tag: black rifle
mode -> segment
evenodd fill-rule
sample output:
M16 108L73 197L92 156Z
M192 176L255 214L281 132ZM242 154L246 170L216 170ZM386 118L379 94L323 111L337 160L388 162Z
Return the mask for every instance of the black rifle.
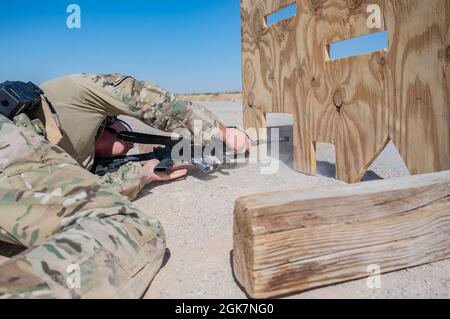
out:
M158 147L152 152L144 154L132 155L126 155L108 158L96 158L92 171L95 175L103 176L109 173L117 172L121 166L131 162L141 162L156 159L160 161L154 171L157 173L165 173L170 172L173 168L175 161L172 157L172 153L173 147L182 141L182 137L174 139L170 137L166 137L132 132L116 132L117 137L122 140L134 143L141 144L162 145L162 147ZM204 149L191 143L191 150L190 160L191 164L205 173L209 173L217 169L219 165L218 161L211 160L202 156L198 157L196 155L200 151L202 155ZM179 156L184 158L182 154L178 154Z

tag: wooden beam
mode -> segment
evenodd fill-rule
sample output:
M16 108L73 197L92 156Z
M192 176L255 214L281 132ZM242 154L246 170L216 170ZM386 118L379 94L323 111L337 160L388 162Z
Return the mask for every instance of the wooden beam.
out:
M252 298L264 298L282 295L369 276L367 266L377 264L383 273L450 258L450 171L438 173L326 188L252 195L240 198L235 202L234 217L234 270L236 277Z

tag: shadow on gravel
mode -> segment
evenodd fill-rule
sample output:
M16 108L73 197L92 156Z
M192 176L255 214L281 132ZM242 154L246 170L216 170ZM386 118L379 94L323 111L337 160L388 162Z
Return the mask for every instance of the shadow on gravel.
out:
M275 129L279 130L279 136L283 138L287 137L288 141L279 144L279 159L292 170L295 171L293 163L293 154L294 150L293 143L293 126L274 126L268 128L268 136L270 141L271 130ZM325 161L317 161L317 174L322 176L332 178L336 178L336 168L335 164ZM368 181L379 180L384 179L374 172L369 170L366 173L362 181ZM269 155L270 153L270 147L268 147Z
M235 275L234 266L233 257L234 259L234 252L232 249L230 252L230 259L229 257L232 273L233 279L238 287L239 287L246 296L248 299L252 299L247 293L245 289L240 283L237 279Z
M318 175L319 175L331 178L336 178L336 168L335 164L323 161L318 161L317 164L317 171ZM364 182L369 181L380 180L384 179L374 172L369 170L366 173L362 180Z

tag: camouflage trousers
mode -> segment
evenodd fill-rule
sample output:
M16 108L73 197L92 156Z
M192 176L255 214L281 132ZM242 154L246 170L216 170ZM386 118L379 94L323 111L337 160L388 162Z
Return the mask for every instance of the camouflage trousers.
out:
M165 234L159 222L146 216L127 199L119 194L109 185L79 166L70 156L29 129L17 126L0 114L0 240L26 247L25 251L0 265L0 298L140 298L161 266L165 250Z

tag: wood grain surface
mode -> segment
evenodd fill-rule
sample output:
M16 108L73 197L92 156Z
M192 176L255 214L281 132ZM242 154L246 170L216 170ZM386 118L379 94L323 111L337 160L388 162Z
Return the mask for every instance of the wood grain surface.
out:
M291 113L294 117L294 166L298 171L312 175L316 175L316 142L334 143L336 147L336 177L340 180L351 183L360 181L368 168L391 139L394 143L412 174L428 173L450 169L450 18L450 0L241 0L244 123L246 128L266 127L266 113ZM331 61L327 47L332 43L383 30L389 32L389 48L378 52ZM297 3L297 15L268 26L266 16L292 3ZM381 8L382 24L379 29L368 27L367 21L370 14L366 11L369 4L377 4Z

